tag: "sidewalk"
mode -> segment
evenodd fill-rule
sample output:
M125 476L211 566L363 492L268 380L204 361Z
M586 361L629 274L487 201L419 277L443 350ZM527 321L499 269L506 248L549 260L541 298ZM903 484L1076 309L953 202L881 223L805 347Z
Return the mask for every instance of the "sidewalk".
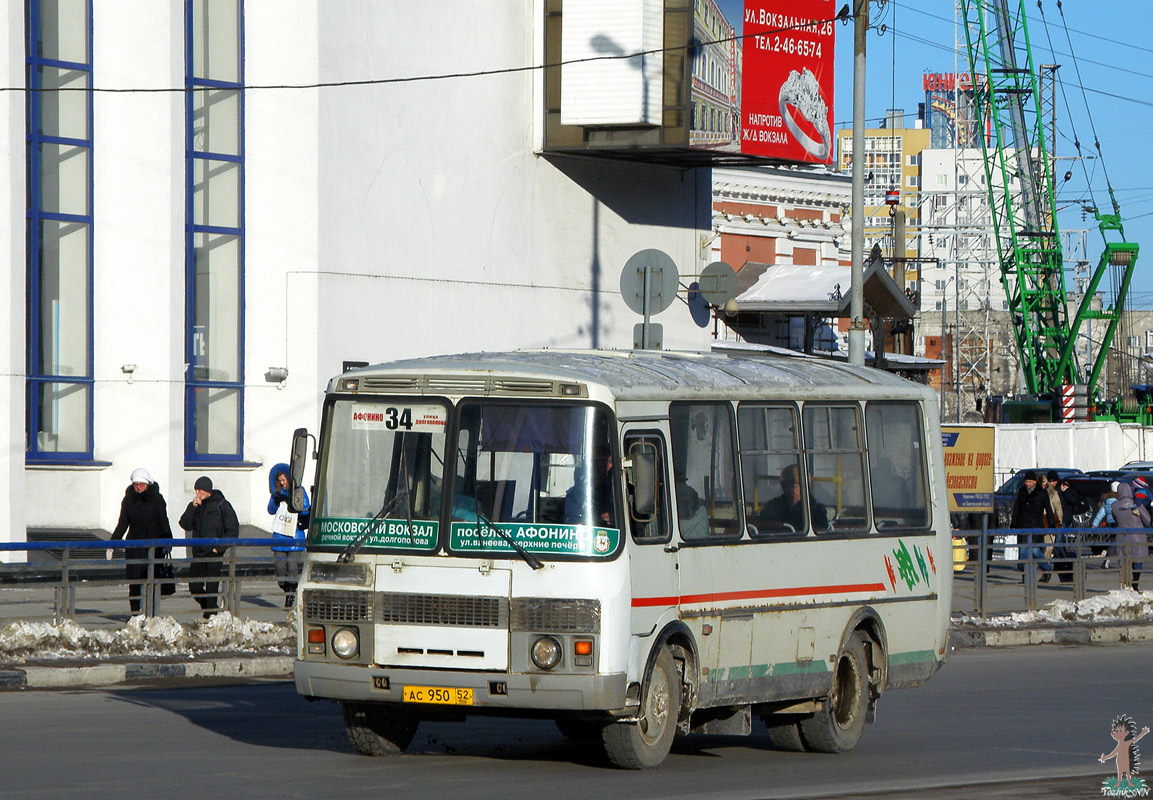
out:
M156 685L199 685L209 682L241 682L255 679L292 680L293 656L280 655L225 654L219 656L187 657L124 657L95 663L91 660L75 660L7 665L0 664L0 691ZM954 649L977 647L1007 647L1047 644L1115 644L1153 641L1153 622L1103 622L1093 624L1050 625L1006 630L955 628L950 632L950 646Z

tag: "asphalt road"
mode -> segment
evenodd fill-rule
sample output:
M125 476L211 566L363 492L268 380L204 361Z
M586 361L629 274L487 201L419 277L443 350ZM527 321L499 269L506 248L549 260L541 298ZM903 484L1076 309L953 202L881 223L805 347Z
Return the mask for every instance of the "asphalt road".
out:
M1045 646L999 650L984 648L959 651L925 688L887 692L855 752L845 757L772 751L759 724L751 737L691 737L677 742L668 760L655 772L627 772L609 768L596 746L569 742L545 721L475 718L464 724L423 724L406 756L376 760L354 754L345 737L338 705L306 702L286 683L168 688L12 692L0 694L0 795L9 800L75 798L375 798L594 798L600 800L651 798L979 798L1083 798L1100 796L1101 782L1114 771L1096 759L1113 748L1109 725L1115 714L1130 713L1139 725L1153 725L1153 643L1109 646Z

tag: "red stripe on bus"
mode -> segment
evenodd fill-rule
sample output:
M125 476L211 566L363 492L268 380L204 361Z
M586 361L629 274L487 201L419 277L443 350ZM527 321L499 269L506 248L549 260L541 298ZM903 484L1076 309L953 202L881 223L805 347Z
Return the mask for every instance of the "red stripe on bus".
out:
M804 587L711 593L704 594L666 597L633 598L632 607L645 607L696 604L702 603L769 598L812 596L846 593L884 592L886 586L882 583Z

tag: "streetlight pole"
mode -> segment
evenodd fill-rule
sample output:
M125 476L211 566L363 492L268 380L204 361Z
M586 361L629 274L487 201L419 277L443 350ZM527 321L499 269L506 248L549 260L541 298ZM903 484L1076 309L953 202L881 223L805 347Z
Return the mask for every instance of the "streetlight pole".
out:
M854 63L853 86L852 178L851 272L850 319L848 364L863 366L865 362L865 343L863 287L864 257L864 192L865 64L866 41L869 24L869 0L854 0Z

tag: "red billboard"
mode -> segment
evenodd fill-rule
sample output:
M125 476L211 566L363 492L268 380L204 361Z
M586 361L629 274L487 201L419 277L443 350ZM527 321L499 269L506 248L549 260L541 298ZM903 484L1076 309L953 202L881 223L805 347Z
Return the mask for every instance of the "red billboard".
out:
M833 121L835 0L745 0L743 30L744 35L741 118L741 153L801 162L831 163L833 155Z

